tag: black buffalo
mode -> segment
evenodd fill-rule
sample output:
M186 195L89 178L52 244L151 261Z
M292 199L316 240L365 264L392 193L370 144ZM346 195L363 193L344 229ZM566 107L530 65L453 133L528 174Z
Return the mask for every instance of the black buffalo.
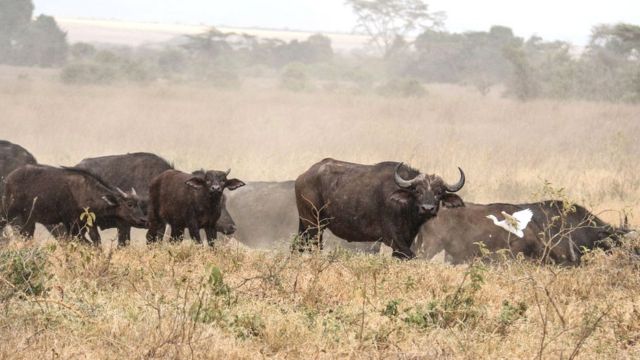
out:
M245 245L256 248L285 248L290 246L292 238L296 235L298 228L298 215L294 189L295 181L282 181L280 182L247 182L246 186L227 194L227 210L234 215L234 219L239 226L233 237ZM340 247L359 252L378 253L380 249L380 243L349 243L335 236L328 231L323 234L323 240L328 248ZM222 216L218 223L222 221Z
M135 226L143 226L146 221L138 200L134 194L124 192L111 186L99 177L85 170L72 168L58 168L41 165L25 165L15 170L7 177L3 204L8 218L0 225L4 226L7 222L18 227L22 235L29 237L33 236L36 223L47 225L63 224L67 234L77 235L83 239L87 229L94 244L99 244L100 236L95 226L85 226L85 219L80 219L83 212L91 212L99 219L110 219L110 221L123 221Z
M394 257L405 258L415 257L410 247L423 222L437 215L441 202L451 206L464 206L462 199L453 193L459 191L463 186L465 181L464 172L460 169L460 179L455 185L448 185L439 176L423 174L416 170L395 162L385 162L374 165L363 165L328 159L315 164L308 170L297 178L295 185L296 202L299 216L299 234L303 243L308 243L310 238L316 238L321 247L322 239L321 228L326 227L337 236L351 242L369 242L380 241L392 248Z
M565 203L561 201L550 200L536 203L512 204L498 203L486 205L467 203L465 207L442 209L436 218L428 222L422 227L416 242L420 256L429 259L444 249L451 262L457 264L467 262L481 255L480 244L487 250L493 253L503 250L510 250L507 254L514 255L520 253L528 258L562 264L578 264L585 249L603 248L608 249L618 241L620 236L627 231L623 229L617 229L603 221L580 205ZM534 214L532 220L524 231L524 237L520 238L495 225L486 215L493 215L502 219L501 212L512 213L530 208Z
M234 190L244 185L242 181L235 179L227 179L230 170L226 172L213 170L194 174L189 174L174 170L167 170L152 180L150 187L149 231L147 233L147 240L152 242L157 240L158 234L167 224L171 226L171 239L176 240L182 236L185 228L189 228L189 233L192 239L201 242L199 231L204 228L210 246L216 237L216 224L221 215L224 198L223 193L224 189Z
M85 169L99 176L112 185L126 190L130 190L139 197L142 209L146 215L149 199L149 188L151 180L165 171L174 167L164 159L152 153L138 152L119 155L114 155L90 158L86 158L76 165L76 168ZM120 245L125 245L131 238L131 226L125 221L109 221L109 219L98 219L97 224L101 229L118 228L118 240ZM222 214L217 229L224 234L233 234L235 227L233 220L227 212L223 202Z
M0 140L0 197L4 192L4 185L6 177L14 170L21 166L29 164L36 164L37 162L34 156L28 151L21 146L4 140Z

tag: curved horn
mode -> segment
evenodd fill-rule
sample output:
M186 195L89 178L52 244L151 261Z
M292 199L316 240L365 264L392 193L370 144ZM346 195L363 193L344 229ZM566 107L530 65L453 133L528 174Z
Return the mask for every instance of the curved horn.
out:
M132 187L131 189L131 193L133 196L137 196L137 192L136 192L135 188Z
M394 178L395 182L399 187L404 188L409 188L413 183L412 181L416 179L407 180L403 179L398 173L399 168L403 165L403 163L399 163L396 167L394 173Z
M226 171L225 176L228 176L230 173L231 169L230 168Z
M460 174L460 178L458 182L456 184L452 185L444 184L445 188L448 192L456 192L460 190L464 186L465 182L465 175L463 171L460 167L458 167Z
M122 190L118 187L116 187L116 189L120 194L122 196L125 198L128 198L128 195Z

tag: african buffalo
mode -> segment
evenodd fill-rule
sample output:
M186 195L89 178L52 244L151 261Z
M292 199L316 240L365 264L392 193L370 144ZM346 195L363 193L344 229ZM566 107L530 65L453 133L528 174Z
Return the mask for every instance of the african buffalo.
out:
M29 164L36 164L37 162L33 155L21 146L4 140L0 140L0 197L4 192L4 185L6 177L15 169L21 166Z
M559 264L579 264L584 249L602 248L607 249L611 246L608 239L615 241L626 230L616 229L606 223L580 205L565 204L561 201L550 200L536 203L514 204L495 203L486 205L467 203L465 207L441 209L437 217L424 224L416 240L416 246L421 257L429 259L444 249L454 264L467 262L482 253L478 244L483 244L487 251L494 252L505 249L514 255L522 253L525 257L545 261L551 260ZM502 218L501 212L512 213L530 208L533 212L533 218L524 231L524 236L520 238L495 225L486 215L492 215Z
M337 236L351 242L371 241L381 241L392 248L394 257L403 258L413 258L414 254L410 247L422 224L437 214L441 203L451 206L464 206L462 199L453 193L459 191L463 186L465 181L464 172L460 169L460 180L454 185L447 185L439 176L423 174L416 170L396 162L385 162L374 165L364 165L345 162L332 159L324 159L299 176L295 183L296 202L299 216L299 235L304 246L308 246L309 239L316 238L320 246L322 245L322 228L326 227Z
M147 240L151 242L156 241L158 234L168 223L171 227L171 236L173 240L179 239L183 234L185 228L189 228L189 233L192 239L201 242L199 231L205 229L207 240L211 246L216 236L216 224L221 215L223 202L223 193L224 189L234 190L244 185L242 181L235 179L226 179L230 171L225 172L212 170L201 173L189 174L174 170L167 170L153 179L150 186L149 230L147 234Z
M7 213L7 220L0 224L3 228L7 221L12 225L18 225L23 236L32 237L37 223L48 225L56 225L62 223L67 233L83 238L88 228L89 234L94 244L98 245L100 236L95 226L85 226L81 215L87 211L95 214L96 219L110 219L110 221L123 221L135 226L144 226L146 220L135 195L113 187L97 176L85 170L72 168L58 168L41 165L25 165L13 171L7 178L4 194L4 207Z
M84 159L74 167L85 169L99 176L112 185L124 189L130 189L138 194L143 211L146 216L149 199L149 188L151 180L165 171L173 169L173 165L155 154L142 152L114 155ZM97 225L102 229L118 227L118 241L120 245L125 245L131 238L131 226L124 221L113 222L106 219L97 219ZM233 234L235 227L233 220L227 212L223 201L222 214L216 229L224 234Z
M247 246L258 248L286 248L290 246L291 240L297 232L298 226L298 216L295 196L294 181L282 181L280 182L247 182L246 186L227 194L227 209L234 215L234 219L239 227L233 237ZM324 243L330 248L340 247L359 252L378 253L380 249L380 243L349 243L335 236L328 231L323 234Z

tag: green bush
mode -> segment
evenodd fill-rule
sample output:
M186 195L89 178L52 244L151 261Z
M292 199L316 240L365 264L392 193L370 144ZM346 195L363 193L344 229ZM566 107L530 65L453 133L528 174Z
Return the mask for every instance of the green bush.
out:
M413 97L417 98L426 95L426 91L419 81L415 79L403 78L395 78L390 80L376 89L377 93L384 96Z
M0 297L2 301L10 298L14 296L42 296L47 292L46 283L50 277L46 268L48 261L48 254L43 250L37 248L35 249L3 250L0 254L0 276L3 280L0 284Z
M487 270L480 264L477 263L470 266L469 270L465 273L465 277L460 285L454 293L447 294L441 299L437 298L433 299L425 306L416 306L413 310L408 312L406 317L403 320L408 324L423 328L433 327L446 328L455 327L461 325L467 325L476 326L485 310L476 302L476 295L484 283L484 272Z
M282 74L280 80L280 86L285 89L296 92L310 90L312 89L312 84L307 73L306 68L304 64L296 63L292 63L287 65Z
M263 335L266 328L265 324L263 320L259 314L241 314L235 316L231 324L231 325L235 330L235 334L237 338L242 339L247 339L253 337L259 337Z
M63 68L60 75L63 82L69 84L108 84L117 81L126 81L142 83L150 81L155 78L147 66L141 62L115 58L113 54L108 52L101 52L96 55L96 61L92 62L84 62L70 63Z
M117 73L113 67L94 63L74 63L65 66L61 72L61 79L64 83L71 84L104 84L112 82L117 78Z

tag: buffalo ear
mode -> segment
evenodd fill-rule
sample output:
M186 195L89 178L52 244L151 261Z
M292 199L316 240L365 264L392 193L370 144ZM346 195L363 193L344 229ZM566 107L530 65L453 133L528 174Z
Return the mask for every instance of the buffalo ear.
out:
M390 200L399 204L403 205L407 205L413 199L413 195L408 191L401 189L393 192L389 197Z
M205 180L203 178L196 176L195 176L185 181L186 184L191 187L197 189L199 189L205 186L206 184Z
M241 187L245 185L245 183L239 179L233 178L234 179L230 179L226 180L225 185L226 188L230 190L234 190Z
M102 199L110 206L116 206L118 202L116 197L114 195L110 194L102 196Z
M444 207L448 208L465 207L464 201L463 201L461 197L455 194L454 194L446 193L441 200Z

